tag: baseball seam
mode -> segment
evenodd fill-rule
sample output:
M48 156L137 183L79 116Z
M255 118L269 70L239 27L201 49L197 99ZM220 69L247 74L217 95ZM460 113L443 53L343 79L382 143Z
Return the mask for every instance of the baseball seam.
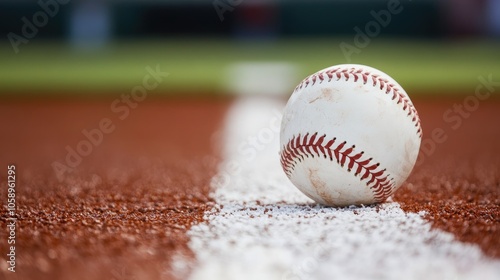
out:
M397 100L397 104L403 104L402 109L407 112L407 116L409 116L417 129L417 134L421 139L422 135L422 130L419 116L415 108L410 101L398 88L398 86L390 82L390 81L363 69L358 69L351 67L347 68L339 67L340 68L335 68L318 72L307 77L296 87L294 91L312 86L318 82L321 84L324 81L331 82L335 76L337 81L344 77L346 82L353 78L355 83L356 82L361 79L365 85L371 79L375 88L379 84L380 90L385 91L385 94L392 94L392 100Z
M372 190L376 202L383 202L392 194L394 184L393 179L389 179L389 174L386 175L386 169L379 169L381 163L372 163L374 158L362 159L364 151L354 153L355 145L349 146L346 141L336 144L337 138L334 137L325 144L326 133L317 139L318 134L316 131L309 139L309 132L303 138L301 135L295 136L283 147L281 155L281 164L286 175L290 178L295 168L297 161L302 162L307 157L322 157L331 161L335 158L336 162L343 168L347 167L347 172L355 171L354 177L360 176L361 181L367 179L366 185Z

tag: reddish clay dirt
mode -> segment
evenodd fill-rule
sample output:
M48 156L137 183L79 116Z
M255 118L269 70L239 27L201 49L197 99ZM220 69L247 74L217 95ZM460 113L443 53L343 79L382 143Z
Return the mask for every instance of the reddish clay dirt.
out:
M192 256L187 247L188 238L185 233L193 223L201 222L205 210L211 207L209 182L212 175L216 172L219 159L213 135L221 128L224 115L231 100L167 99L148 100L141 103L123 120L109 108L112 100L3 100L0 104L0 185L0 197L3 206L7 198L5 178L8 164L16 164L17 184L17 208L18 226L16 234L17 274L6 272L7 230L0 230L0 278L15 279L114 279L118 280L174 278L171 274L174 255ZM420 114L424 131L422 158L406 184L396 194L394 199L407 211L425 211L433 226L453 233L459 240L478 244L489 256L500 257L500 130L500 100L483 101L454 129L457 119L452 122L443 119L443 114L453 108L453 103L462 104L463 98L433 100L416 100L415 104ZM66 174L60 182L51 166L54 161L66 164L67 148L75 149L85 138L81 131L98 128L103 118L108 118L115 127L113 132L103 134L102 143L93 146L91 151L73 171ZM0 228L6 229L7 210L3 207L0 211ZM437 127L442 129L438 143L430 138Z
M186 232L192 224L201 221L205 210L211 206L209 182L216 171L218 156L211 137L220 128L229 100L170 100L161 99L142 102L123 120L119 119L120 114L113 113L109 107L113 100L96 100L4 101L0 106L0 146L2 150L0 161L1 201L4 206L7 198L5 178L8 164L15 164L17 177L17 208L18 226L16 234L17 273L7 272L6 257L7 251L6 210L3 206L0 213L0 252L0 278L17 279L114 279L119 280L171 278L172 255L180 254L188 258L192 256L187 247ZM79 143L87 138L80 131L98 128L102 118L109 118L115 126L115 131L103 135L102 143L93 147L91 152L72 173L65 173L63 181L59 182L51 166L54 160L65 164L66 146L77 149Z

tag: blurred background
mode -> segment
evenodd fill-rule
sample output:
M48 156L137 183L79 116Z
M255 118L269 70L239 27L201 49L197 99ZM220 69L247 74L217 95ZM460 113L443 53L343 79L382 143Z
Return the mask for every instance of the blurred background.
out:
M500 0L315 0L311 1L299 0L120 0L1 0L0 5L0 34L3 39L0 48L0 91L6 95L68 94L100 94L128 90L141 83L146 67L158 67L171 75L154 90L167 94L215 94L249 91L261 91L263 78L272 92L289 91L304 77L318 70L335 64L350 63L367 64L389 73L406 88L423 94L472 92L478 82L478 77L500 72ZM274 74L280 77L274 86L270 77ZM235 82L235 73L244 78Z

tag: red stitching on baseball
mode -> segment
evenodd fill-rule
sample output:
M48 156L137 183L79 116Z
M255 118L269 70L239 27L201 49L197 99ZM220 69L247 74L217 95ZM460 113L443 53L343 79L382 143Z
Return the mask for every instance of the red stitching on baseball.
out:
M370 158L362 160L364 153L363 151L356 153L354 152L355 146L348 146L346 141L340 143L335 146L336 138L331 139L325 144L326 135L317 138L318 134L316 131L309 139L309 132L302 138L300 134L296 137L294 136L283 148L280 160L284 171L290 179L297 163L302 161L307 157L323 157L331 161L335 160L342 167L347 166L347 172L355 171L354 177L360 175L360 181L367 179L366 185L372 190L376 201L381 202L387 199L392 193L394 184L393 179L389 179L389 174L385 175L386 169L377 170L380 165L379 163L372 163L373 158Z
M364 84L367 84L371 77L372 86L376 87L378 82L380 90L385 90L386 95L392 93L392 100L396 100L398 104L403 103L402 109L408 112L407 116L410 116L417 129L417 133L420 139L422 136L422 130L419 116L416 110L407 97L401 93L396 85L389 82L388 80L381 77L368 71L363 71L363 69L349 68L344 68L341 67L327 70L316 73L307 77L296 87L294 91L308 87L310 85L314 85L318 80L320 84L328 78L327 82L331 82L334 76L338 82L343 76L347 82L352 77L356 83L361 78Z

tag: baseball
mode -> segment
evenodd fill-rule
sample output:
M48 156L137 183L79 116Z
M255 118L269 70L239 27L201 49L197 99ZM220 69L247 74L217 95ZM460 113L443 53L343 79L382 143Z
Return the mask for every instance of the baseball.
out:
M283 169L290 181L303 193L318 203L331 206L365 205L383 202L397 190L408 177L417 158L422 136L422 131L418 114L406 92L396 81L383 72L368 66L349 64L331 66L319 71L304 79L294 90L284 110L280 134L280 156Z

